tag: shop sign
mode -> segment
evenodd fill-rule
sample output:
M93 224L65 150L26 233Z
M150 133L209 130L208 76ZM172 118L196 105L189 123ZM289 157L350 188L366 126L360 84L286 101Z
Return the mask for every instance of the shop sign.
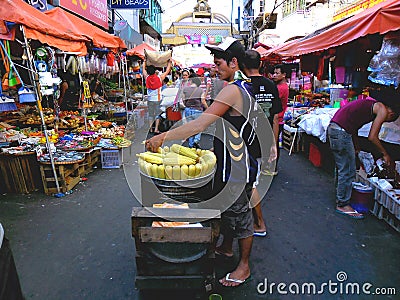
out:
M337 21L349 16L353 15L364 10L372 7L380 3L386 1L384 0L366 0L362 1L359 1L343 9L338 11L333 17L333 21Z
M101 26L108 29L108 15L107 0L59 0L59 5Z
M150 1L148 0L111 0L111 8L114 9L149 9L150 7Z
M218 35L216 36L198 35L186 35L184 36L188 44L218 44L222 42L222 36Z
M43 12L44 11L48 10L47 4L46 0L25 0L25 2L39 10Z

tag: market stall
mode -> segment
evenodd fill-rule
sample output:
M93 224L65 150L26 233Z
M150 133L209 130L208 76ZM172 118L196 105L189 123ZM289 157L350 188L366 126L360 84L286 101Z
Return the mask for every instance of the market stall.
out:
M120 110L126 115L127 109L118 103L110 103L95 92L101 91L98 87L102 82L90 78L119 72L120 54L126 47L121 39L111 35L61 9L55 9L45 14L22 1L7 1L0 8L1 14L8 23L4 33L1 37L11 41L2 43L2 57L0 69L3 79L0 106L0 167L2 181L7 183L1 188L2 192L29 193L43 188L46 194L61 194L70 190L98 165L105 167L120 167L122 160L120 156L121 148L129 147L131 142L123 138L125 127L115 114ZM67 90L74 88L77 106L70 110L60 110L59 100L63 92L64 81L68 83ZM4 85L4 77L9 83L9 74L13 73L13 84ZM117 152L117 160L113 159L106 151ZM65 97L70 102L73 93L65 93ZM67 74L68 78L61 76L63 80L59 78L60 74ZM109 53L113 53L112 57L106 57ZM107 65L108 60L113 66Z

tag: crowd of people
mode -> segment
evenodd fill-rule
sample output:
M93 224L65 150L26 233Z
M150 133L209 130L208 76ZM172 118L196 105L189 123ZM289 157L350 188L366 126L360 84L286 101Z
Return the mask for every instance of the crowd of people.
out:
M278 138L283 130L283 115L288 103L289 87L286 78L290 71L285 64L276 65L270 79L260 73L261 60L259 52L252 50L245 50L241 43L233 38L228 37L220 45L206 45L214 59L214 64L208 73L200 76L189 70L183 70L180 77L175 77L179 91L177 97L184 110L184 116L187 120L183 125L156 135L146 140L145 145L148 150L156 152L166 141L179 140L188 140L189 147L198 147L199 135L212 124L216 126L212 149L217 157L217 167L213 182L213 190L210 199L215 199L214 208L221 210L221 229L222 241L215 250L216 254L228 258L233 256L233 243L236 238L239 244L239 262L237 267L218 281L225 286L237 286L245 282L251 275L249 260L254 236L265 237L268 233L260 205L262 197L257 188L261 174L273 176L278 174L277 164L279 156ZM352 140L361 126L371 121L372 125L369 138L382 154L385 162L389 165L391 160L379 140L378 134L383 123L395 120L399 115L399 105L383 101L389 96L385 95L382 99L369 98L353 102L338 110L328 128L329 141L335 160L338 172L337 199L336 212L356 219L364 217L349 205L351 186L355 173L355 152ZM389 97L398 99L398 91Z

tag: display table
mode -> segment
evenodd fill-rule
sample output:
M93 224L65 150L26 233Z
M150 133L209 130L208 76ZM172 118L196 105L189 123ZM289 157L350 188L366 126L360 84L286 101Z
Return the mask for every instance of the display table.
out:
M83 174L85 174L85 168L84 164L85 159L71 162L55 162L56 171L60 192L65 193L70 190L77 185L80 181ZM45 162L40 162L40 170L45 194L52 195L58 193L56 182L54 177L51 163Z
M397 231L400 232L400 190L390 189L392 190L384 190L375 183L368 179L365 172L357 171L356 181L373 188L374 192L374 199L375 203L371 213L380 219L384 220L387 223Z
M42 183L40 179L40 171L35 152L22 152L19 154L14 154L0 153L0 170L2 182L5 188L4 192L15 193L29 193L41 189Z

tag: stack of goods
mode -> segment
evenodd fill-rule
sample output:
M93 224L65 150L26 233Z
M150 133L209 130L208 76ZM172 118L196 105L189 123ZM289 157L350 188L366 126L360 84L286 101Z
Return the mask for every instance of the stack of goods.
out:
M65 151L57 150L56 152L52 153L53 159L55 163L67 163L65 164L77 162L84 160L86 154L74 151ZM43 163L50 163L50 156L49 154L45 154L39 157L39 161Z
M42 123L38 109L28 112L23 119L22 123L25 125L41 125ZM53 123L55 118L54 116L54 112L52 108L43 108L43 114L45 123L48 125Z
M216 161L216 156L212 151L185 147L174 143L171 147L166 146L159 149L158 153L148 152L137 154L139 167L141 172L149 176L161 179L170 180L184 180L206 176L214 172Z
M65 151L86 151L91 149L97 145L100 139L100 137L95 135L86 136L71 134L67 135L63 136L65 137L60 138L60 140L56 145L57 148L62 150Z

